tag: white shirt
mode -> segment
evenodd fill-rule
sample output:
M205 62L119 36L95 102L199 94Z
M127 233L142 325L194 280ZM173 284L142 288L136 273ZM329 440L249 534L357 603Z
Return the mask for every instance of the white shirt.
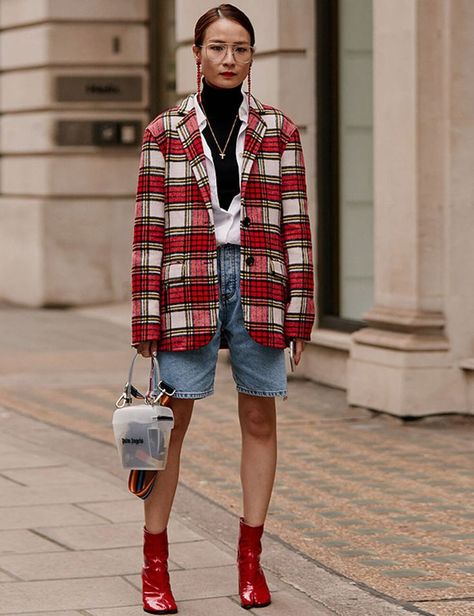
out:
M203 132L207 125L207 121L195 94L194 99L194 105L196 112L196 116L203 146L206 162L206 167L209 180L217 245L220 245L228 243L240 245L240 224L241 196L240 192L234 196L228 210L221 209L218 196L215 166L210 148L203 134ZM248 116L249 112L247 95L243 91L243 99L239 111L239 118L241 121L236 143L236 156L239 172L239 185L241 182L241 176L245 136L245 132L248 122Z

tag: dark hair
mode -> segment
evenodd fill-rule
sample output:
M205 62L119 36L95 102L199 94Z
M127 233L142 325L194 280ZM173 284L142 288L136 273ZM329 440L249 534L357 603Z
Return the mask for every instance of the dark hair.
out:
M216 21L221 18L226 18L234 21L238 23L249 33L251 46L254 46L255 42L255 34L254 29L250 20L245 13L236 7L230 4L221 4L217 7L210 9L199 18L195 25L194 40L194 44L197 46L202 45L207 28Z

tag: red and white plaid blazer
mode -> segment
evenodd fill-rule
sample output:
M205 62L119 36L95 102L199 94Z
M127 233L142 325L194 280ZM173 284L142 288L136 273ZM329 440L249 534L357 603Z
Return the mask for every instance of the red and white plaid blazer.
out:
M158 340L158 350L178 351L196 349L208 343L216 332L219 307L216 244L211 198L203 148L192 96L188 96L177 106L157 116L145 129L138 177L132 263L132 344L147 340ZM291 338L309 339L314 319L313 270L310 229L307 209L304 161L298 129L281 111L252 99L246 131L241 180L241 299L245 326L254 340L263 345L283 349Z

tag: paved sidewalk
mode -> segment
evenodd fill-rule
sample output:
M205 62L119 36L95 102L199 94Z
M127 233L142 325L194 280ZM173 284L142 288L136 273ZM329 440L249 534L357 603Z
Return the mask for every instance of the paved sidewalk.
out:
M474 612L474 417L454 416L408 422L346 405L344 392L302 381L290 383L290 400L279 404L279 457L276 484L267 522L263 563L274 590L274 605L257 612L260 616L278 614L360 616L388 616L414 613L441 616L473 616ZM127 305L70 311L18 309L0 306L0 547L0 614L139 614L138 575L141 563L141 501L128 494L113 443L110 423L113 404L123 386L130 358ZM198 402L184 448L180 488L175 503L171 533L172 580L182 614L243 614L236 597L235 546L241 503L239 475L239 433L233 384L228 365L220 363L214 397ZM136 384L145 384L147 362L139 362Z
M0 410L0 614L40 614L44 616L71 616L80 614L94 616L130 616L142 613L139 590L140 586L142 506L140 501L125 490L125 477L117 477L115 471L116 455L112 447L7 410ZM237 528L237 519L202 498L182 490L176 507L181 512L174 515L170 527L170 568L173 588L182 616L228 616L243 614L236 595L235 553L227 544L226 537ZM273 604L264 610L267 616L296 614L300 616L360 615L367 614L381 616L409 614L405 610L389 604L318 568L275 540L266 539L265 544L272 547L273 559L290 560L295 566L304 567L313 584L320 587L322 601L314 601L270 572L268 576L273 595ZM199 514L213 524L212 534L194 524L192 518Z

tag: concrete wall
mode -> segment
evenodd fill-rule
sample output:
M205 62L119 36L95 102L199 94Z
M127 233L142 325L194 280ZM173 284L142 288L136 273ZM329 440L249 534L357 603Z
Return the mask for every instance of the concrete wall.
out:
M0 0L0 55L2 72L0 76L0 151L0 299L32 306L97 303L124 299L129 295L130 237L139 149L134 146L61 146L56 143L57 120L146 120L147 64L148 58L146 0L6 0ZM111 76L124 74L143 77L142 99L136 102L58 102L56 94L56 78L60 76Z

